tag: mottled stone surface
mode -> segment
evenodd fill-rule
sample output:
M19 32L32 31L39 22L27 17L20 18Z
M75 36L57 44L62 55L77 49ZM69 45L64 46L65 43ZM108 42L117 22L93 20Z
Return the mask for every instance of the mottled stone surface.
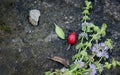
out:
M120 1L118 0L105 0L104 11L104 13L110 17L114 18L116 21L120 21Z
M65 32L66 36L67 37L70 32L75 31L79 33L81 26L82 13L83 7L84 5L83 0L1 0L0 3L0 26L3 25L11 29L5 30L0 30L0 75L44 75L44 72L50 70L63 67L64 66L60 64L52 61L48 59L49 57L54 56L60 56L67 59L71 60L71 56L76 53L74 49L75 45L71 47L70 51L65 51L68 46L67 40L62 40L58 39L54 33L54 23L56 23L61 27L62 27ZM120 61L120 44L119 46L120 40L120 28L119 7L120 1L118 0L91 0L93 5L93 9L89 12L91 12L90 18L91 16L91 21L95 23L95 25L101 26L102 23L106 23L108 25L107 34L106 38L107 37L112 39L114 43L114 48L112 54L111 52L111 57L114 57L115 59ZM36 9L40 10L41 14L40 19L38 26L31 26L28 19L29 17L29 10L31 10L32 9ZM109 70L105 70L102 75L120 75L120 67L117 67L117 68ZM47 41L44 40L46 39Z

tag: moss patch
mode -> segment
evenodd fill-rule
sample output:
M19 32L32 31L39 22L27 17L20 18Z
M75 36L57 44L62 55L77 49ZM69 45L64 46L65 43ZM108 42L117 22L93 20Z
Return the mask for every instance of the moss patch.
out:
M0 30L7 32L11 32L11 27L6 25L1 25L0 28Z

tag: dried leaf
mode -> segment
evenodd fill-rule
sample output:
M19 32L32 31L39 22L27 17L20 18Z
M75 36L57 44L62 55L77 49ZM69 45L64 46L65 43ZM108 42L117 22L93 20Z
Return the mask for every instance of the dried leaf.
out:
M60 63L67 67L69 66L69 61L65 59L58 56L53 56L55 57L49 58L52 60Z

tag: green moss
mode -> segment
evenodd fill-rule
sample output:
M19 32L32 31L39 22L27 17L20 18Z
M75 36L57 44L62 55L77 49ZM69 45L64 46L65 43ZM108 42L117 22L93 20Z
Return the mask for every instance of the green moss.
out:
M11 27L6 25L1 25L0 28L0 30L7 32L11 32Z

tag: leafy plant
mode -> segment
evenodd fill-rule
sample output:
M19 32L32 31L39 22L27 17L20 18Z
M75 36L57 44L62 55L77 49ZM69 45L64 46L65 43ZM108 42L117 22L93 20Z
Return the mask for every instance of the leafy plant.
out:
M82 25L81 23L82 27L82 33L81 31L78 37L78 41L79 41L77 45L76 46L77 53L76 54L72 56L73 63L71 64L69 68L65 68L65 67L59 70L57 70L53 72L46 72L46 75L96 75L96 74L100 75L104 69L104 68L109 69L113 67L114 69L116 66L120 66L120 62L115 60L114 57L111 62L106 60L109 58L109 53L113 48L111 39L108 39L108 38L104 41L100 40L103 39L105 37L106 33L107 26L104 22L102 25L102 27L99 27L94 24L95 23L87 22L90 21L90 17L89 16L90 14L89 9L93 8L92 7L92 5L90 1L86 0L85 1L85 6L83 12L82 12L84 16L83 15L82 21ZM62 30L60 28L61 32L60 30L59 34L62 34L57 36L63 36L63 34Z

